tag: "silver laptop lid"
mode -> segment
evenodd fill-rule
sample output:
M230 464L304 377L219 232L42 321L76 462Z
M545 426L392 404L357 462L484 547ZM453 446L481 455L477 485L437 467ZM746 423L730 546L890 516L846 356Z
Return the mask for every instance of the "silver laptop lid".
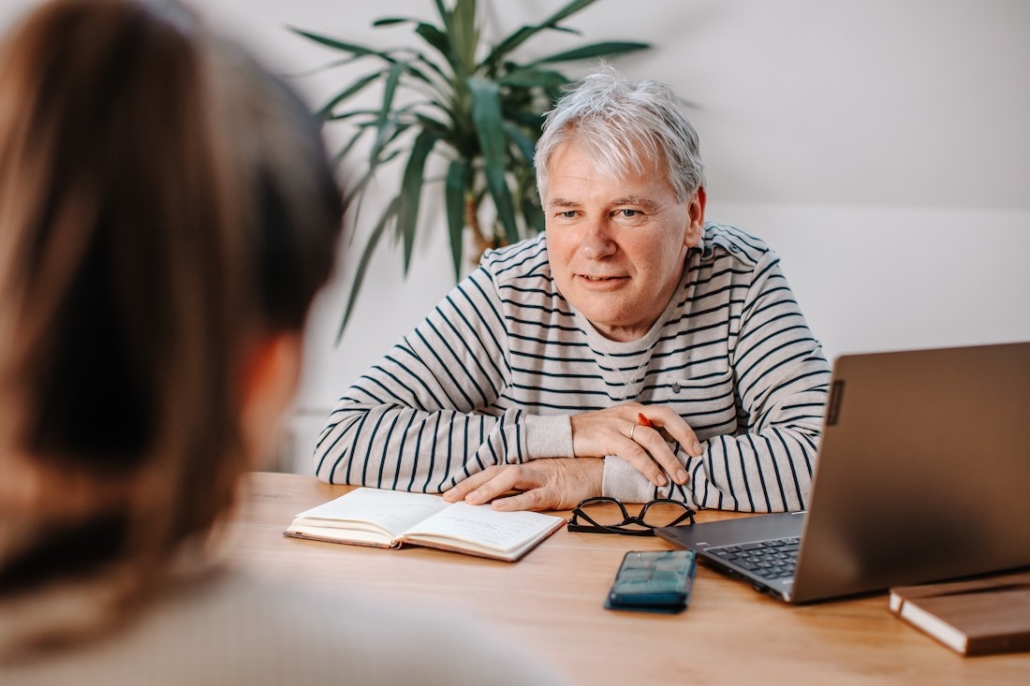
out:
M791 601L801 602L870 591L901 585L1030 565L1030 342L998 345L842 356L835 362L832 386Z

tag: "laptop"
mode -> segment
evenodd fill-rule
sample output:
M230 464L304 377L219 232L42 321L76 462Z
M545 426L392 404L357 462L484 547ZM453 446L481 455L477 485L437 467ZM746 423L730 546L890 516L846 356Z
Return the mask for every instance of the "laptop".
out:
M1030 566L1030 342L1008 344L840 356L834 363L832 382L807 512L773 514L658 529L655 533L678 546L695 549L702 562L751 583L756 589L791 603L803 603L884 590L891 587Z

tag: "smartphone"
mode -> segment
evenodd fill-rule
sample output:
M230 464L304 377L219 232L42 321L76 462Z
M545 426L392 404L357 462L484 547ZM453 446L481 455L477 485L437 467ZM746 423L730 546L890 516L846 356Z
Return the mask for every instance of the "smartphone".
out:
M680 550L629 552L625 554L604 605L606 609L662 613L677 613L686 609L689 599L696 570L696 556L694 550Z

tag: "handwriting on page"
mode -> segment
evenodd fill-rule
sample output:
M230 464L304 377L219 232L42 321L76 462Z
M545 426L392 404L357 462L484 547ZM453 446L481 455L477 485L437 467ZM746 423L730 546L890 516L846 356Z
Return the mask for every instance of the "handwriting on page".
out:
M429 533L461 539L475 541L488 546L504 550L510 550L536 534L545 531L552 526L552 519L533 512L497 512L488 505L475 506L460 502L428 519L416 528L418 533Z

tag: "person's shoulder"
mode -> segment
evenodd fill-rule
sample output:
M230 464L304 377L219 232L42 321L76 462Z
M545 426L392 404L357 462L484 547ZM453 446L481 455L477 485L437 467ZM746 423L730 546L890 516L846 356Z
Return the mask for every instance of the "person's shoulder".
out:
M738 227L732 225L710 222L705 224L703 243L703 259L716 261L729 260L740 263L753 268L763 262L775 257L773 250L760 238Z
M545 235L542 233L538 235L501 248L488 250L481 258L480 265L498 284L525 281L549 280L550 274Z
M407 683L466 685L481 683L482 675L500 667L507 675L497 683L557 683L553 675L502 640L455 611L413 604L400 605L387 598L377 600L374 595L323 589L311 589L238 575L226 604L242 613L246 607L263 606L263 623L269 628L266 645L277 654L278 669L284 661L291 664L287 672L311 676L310 681L294 680L290 683L331 683L340 678L353 683L380 684Z
M71 650L48 654L45 660L25 661L8 670L0 664L0 682L13 685L49 683L101 683L116 686L144 683L160 686L186 683L203 685L228 684L317 686L345 681L373 686L402 683L461 686L483 683L483 675L499 670L497 684L557 683L554 676L518 650L452 611L417 609L388 600L376 602L370 597L265 580L238 573L216 573L171 584L119 630Z

